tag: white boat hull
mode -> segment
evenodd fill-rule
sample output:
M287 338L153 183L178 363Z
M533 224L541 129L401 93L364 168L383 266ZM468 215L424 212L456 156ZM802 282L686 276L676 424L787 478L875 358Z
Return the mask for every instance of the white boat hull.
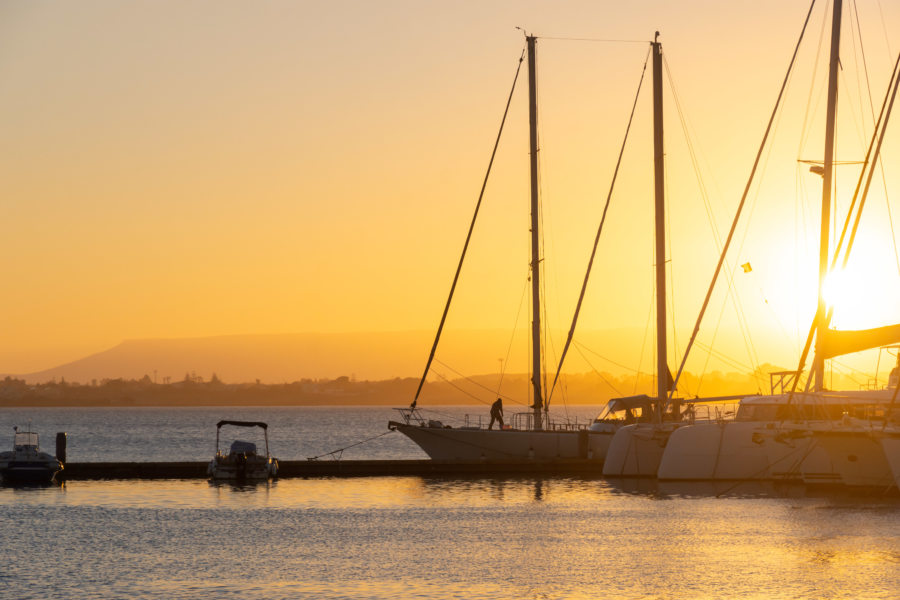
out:
M276 476L278 467L277 460L271 458L267 459L240 461L231 460L231 457L216 457L209 463L207 471L210 478L216 480L265 480Z
M681 426L676 423L666 423L659 425L642 423L624 426L618 429L610 444L603 470L604 476L625 477L656 477L664 453L669 439L673 431Z
M490 460L529 460L582 459L603 463L613 433L583 430L579 431L496 430L436 427L425 425L410 425L392 421L388 425L404 434L420 447L432 460L454 460L467 461Z
M900 434L889 434L882 437L881 442L886 461L890 466L895 486L900 488Z
M840 483L841 479L828 454L817 442L808 428L777 427L771 423L731 421L718 423L703 423L682 427L672 434L659 467L658 478L666 480L724 480L747 481L753 480L802 481L809 483Z
M894 485L894 478L883 445L881 435L871 431L855 429L837 429L833 431L817 432L816 437L817 441L826 451L845 485L856 487L865 487L886 488Z

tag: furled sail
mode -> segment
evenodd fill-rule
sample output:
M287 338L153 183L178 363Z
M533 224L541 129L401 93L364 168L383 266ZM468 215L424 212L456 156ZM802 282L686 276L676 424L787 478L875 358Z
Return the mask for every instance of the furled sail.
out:
M821 342L817 347L817 355L825 359L887 345L900 343L900 324L870 329L850 331L826 330Z

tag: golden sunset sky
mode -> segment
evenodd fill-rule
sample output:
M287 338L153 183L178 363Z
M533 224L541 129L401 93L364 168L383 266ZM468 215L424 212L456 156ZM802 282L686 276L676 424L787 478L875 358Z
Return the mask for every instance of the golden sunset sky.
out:
M518 25L537 35L546 294L552 364L569 322L653 31L658 30L711 209L705 207L672 91L665 94L671 280L672 353L683 351L718 255L710 222L724 239L810 3L804 0L585 2L427 2L63 1L0 2L0 187L4 284L0 299L0 372L30 372L98 352L127 339L204 337L232 334L434 332L443 307L525 39ZM825 57L831 8L817 3L771 146L739 229L722 284L732 281L747 336L720 284L700 339L731 360L723 364L698 351L692 371L766 362L793 367L814 310L821 180L797 159L821 160L824 116ZM653 270L652 143L648 70L581 321L583 331L617 331L593 350L630 368L650 369ZM527 327L528 304L521 304L529 257L526 76L523 70L448 325L447 352L473 342L472 330ZM856 292L834 322L845 328L900 323L900 280L890 224L900 229L900 126L895 115L883 149L884 183L877 174L845 291ZM884 0L845 2L837 160L861 160L874 125L855 26L858 15L873 105L879 109L900 43L900 4ZM839 166L837 215L842 219L860 167ZM491 371L508 349L503 341L481 371ZM625 42L569 41L555 38L615 39ZM573 353L572 370L589 370ZM430 347L424 335L422 365Z

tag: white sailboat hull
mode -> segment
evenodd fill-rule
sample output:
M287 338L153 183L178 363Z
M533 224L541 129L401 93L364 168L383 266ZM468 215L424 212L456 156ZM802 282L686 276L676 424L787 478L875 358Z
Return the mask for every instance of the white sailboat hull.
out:
M604 461L613 433L583 430L573 431L496 430L435 427L424 425L410 425L392 421L389 425L407 436L423 450L432 460L452 460L467 461L490 460L533 460L582 459L599 463Z

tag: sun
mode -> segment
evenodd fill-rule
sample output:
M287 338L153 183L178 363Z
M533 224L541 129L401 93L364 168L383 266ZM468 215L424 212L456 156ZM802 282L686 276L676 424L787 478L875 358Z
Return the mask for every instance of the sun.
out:
M874 268L857 268L837 269L827 274L823 287L823 294L827 307L833 311L832 327L843 330L868 328L896 323L900 318L897 312L898 304L889 284L896 276L892 278Z
M828 308L843 311L851 307L855 301L852 280L856 278L851 272L843 269L838 269L832 271L827 274L823 285L822 293L826 304Z

